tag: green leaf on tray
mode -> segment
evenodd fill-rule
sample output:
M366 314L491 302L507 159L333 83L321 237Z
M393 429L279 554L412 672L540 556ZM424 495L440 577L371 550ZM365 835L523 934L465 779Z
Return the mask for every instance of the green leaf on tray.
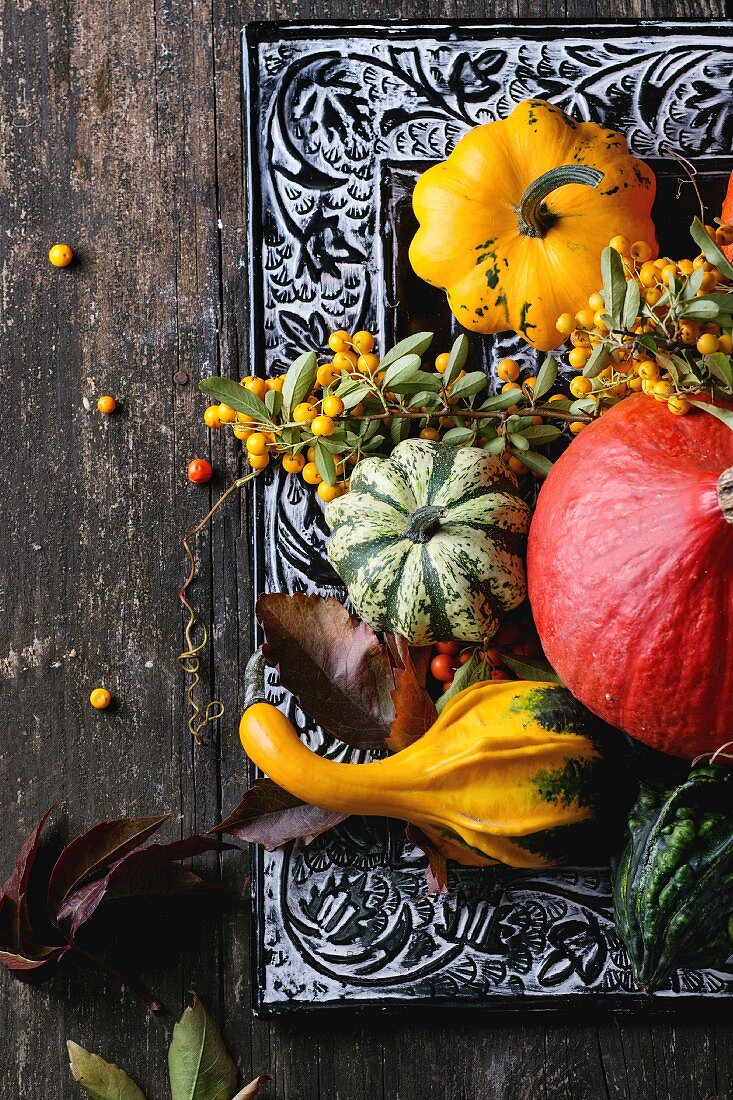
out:
M411 381L421 370L422 362L419 355L412 353L403 356L391 363L385 372L382 384L383 389L390 390L397 384Z
M510 654L502 654L502 662L516 675L522 679L532 681L562 683L560 679L547 660L543 657L521 657ZM521 461L525 461L524 456Z
M733 267L717 244L712 241L700 219L696 217L692 223L691 232L693 239L706 259L717 267L721 273L728 279L733 279Z
M558 374L558 366L557 362L553 356L548 354L545 358L538 372L536 381L533 392L535 402L550 391L554 385Z
M218 402L227 404L232 408L257 421L270 422L270 414L264 402L254 394L242 386L230 379L213 376L201 380L199 384L201 391Z
M483 411L502 411L516 404L520 406L526 401L524 394L518 389L497 394L489 397L481 404L480 409Z
M322 439L317 439L314 447L315 455L315 460L318 471L326 484L330 486L334 485L336 481L336 471L334 459L330 451L323 443Z
M640 289L638 283L634 280L630 280L627 284L622 316L622 327L627 330L632 328L640 311L641 299Z
M71 1072L74 1079L87 1094L96 1100L145 1100L144 1094L127 1074L115 1065L108 1063L96 1055L91 1053L72 1041L67 1041Z
M237 1073L235 1065L224 1045L219 1029L203 1007L197 996L193 993L193 1005L187 1008L174 1028L173 1037L168 1056L169 1074L172 1100L223 1100L232 1096L236 1087Z
M436 708L439 714L453 697L466 688L487 678L487 669L485 661L480 659L475 651L467 662L456 670L451 686L436 702Z
M442 377L443 385L448 386L455 380L466 363L469 349L469 342L465 334L461 334L455 340L450 351L448 363Z
M605 368L611 364L612 360L610 353L604 344L600 342L593 350L582 372L584 377L591 378L597 377Z
M471 442L475 434L473 428L457 427L449 430L443 437L443 442L445 443L459 446Z
M613 327L621 327L627 287L625 274L621 257L617 251L608 245L601 254L601 269L603 284L602 294L605 306L605 310L613 322Z
M530 450L528 451L518 452L516 455L530 471L542 477L546 477L551 471L553 464L547 457L534 451Z
M271 417L276 417L282 409L283 403L283 398L282 393L276 390L268 390L265 396L264 403Z
M691 404L716 417L733 430L733 410L722 408L696 398L689 397Z
M315 353L311 351L302 354L291 364L286 374L282 392L282 406L284 418L290 420L295 407L306 399L312 390L316 380L317 368L317 359Z
M409 354L415 354L420 357L429 349L434 334L430 332L418 332L400 341L382 357L380 364L380 370L385 370L398 359Z
M487 379L483 371L476 371L466 374L464 377L457 380L451 388L451 398L464 398L476 395L487 386Z
M710 373L722 383L726 390L730 391L733 387L733 367L730 358L722 352L717 352L713 354L705 356L703 361L705 366Z

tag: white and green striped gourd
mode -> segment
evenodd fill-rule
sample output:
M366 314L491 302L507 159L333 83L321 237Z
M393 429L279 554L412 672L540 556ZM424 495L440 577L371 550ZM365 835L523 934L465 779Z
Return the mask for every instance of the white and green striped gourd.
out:
M349 492L326 506L325 516L333 534L327 556L346 585L356 612L374 629L400 634L415 646L450 640L479 643L496 632L504 613L519 605L526 597L524 557L531 508L519 497L515 478L502 460L476 448L454 446L413 438L400 443L389 457L369 457L356 464Z

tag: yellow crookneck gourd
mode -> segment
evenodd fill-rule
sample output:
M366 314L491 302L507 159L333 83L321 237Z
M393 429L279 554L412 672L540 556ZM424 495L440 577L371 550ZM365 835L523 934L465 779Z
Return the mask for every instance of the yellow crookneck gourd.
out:
M351 814L398 817L419 827L443 855L465 865L480 866L500 862L517 867L536 867L589 858L596 862L603 844L604 804L615 797L604 758L604 736L597 720L560 685L551 683L493 681L477 684L456 695L424 737L393 756L363 764L346 764L324 759L305 747L289 720L272 705L259 701L248 707L240 722L240 739L248 757L274 781L295 796L324 809Z
M478 126L463 136L446 160L428 169L416 183L412 204L420 227L409 248L410 261L418 277L446 291L451 311L464 327L482 333L514 330L538 350L551 350L566 340L555 328L559 314L587 309L588 299L601 283L600 252L616 234L648 242L657 254L651 211L655 195L655 175L643 162L630 155L624 136L595 123L576 121L559 108L538 98L520 102L506 119Z

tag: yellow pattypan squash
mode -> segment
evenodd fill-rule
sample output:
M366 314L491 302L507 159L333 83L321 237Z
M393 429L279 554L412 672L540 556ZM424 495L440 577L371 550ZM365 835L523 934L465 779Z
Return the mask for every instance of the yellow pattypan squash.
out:
M518 104L507 119L479 126L468 132L445 161L428 169L416 183L412 204L420 227L409 248L412 267L423 280L446 291L451 311L465 328L484 333L514 330L535 348L548 351L565 341L555 327L559 314L581 310L601 283L600 255L615 234L648 242L657 255L654 227L650 214L655 195L655 176L645 164L629 154L626 140L616 132L591 122L578 122L550 103L534 98Z

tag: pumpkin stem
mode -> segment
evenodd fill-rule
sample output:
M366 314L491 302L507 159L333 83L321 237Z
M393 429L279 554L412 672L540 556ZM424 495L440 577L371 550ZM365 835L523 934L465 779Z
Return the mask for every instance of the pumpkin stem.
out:
M717 495L719 504L725 518L728 523L733 524L733 466L724 471L720 476L717 483Z
M587 166L579 165L563 165L545 172L526 188L517 209L519 231L523 236L543 238L557 216L548 210L544 203L545 199L555 190L568 184L582 184L595 189L603 178L603 172Z
M404 536L416 543L426 543L440 526L440 520L444 513L444 509L437 506L427 505L419 508L411 514Z
M244 704L245 710L256 703L266 701L265 682L265 660L261 646L251 655L246 666L244 678L245 687Z

